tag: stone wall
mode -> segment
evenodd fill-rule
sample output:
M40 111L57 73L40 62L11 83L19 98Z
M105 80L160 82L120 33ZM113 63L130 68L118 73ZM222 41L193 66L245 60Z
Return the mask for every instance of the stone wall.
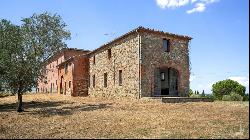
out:
M89 59L90 63L90 81L89 94L90 96L113 97L121 97L138 98L139 88L139 48L138 39L139 39L137 34L132 34L127 37L115 42L110 44L104 49L98 51L91 54ZM122 70L122 84L123 85L119 86L119 70ZM107 87L104 87L104 73L107 73ZM108 58L108 49L111 49L111 59ZM93 87L93 75L95 75L95 87ZM93 64L94 57L95 55L95 64Z
M164 35L145 32L141 34L141 57L142 61L141 68L141 83L142 97L148 97L158 95L161 89L159 81L160 73L160 68L175 68L178 72L178 85L179 89L178 90L179 96L188 96L189 86L189 64L188 43L189 39L180 38ZM170 39L170 52L164 52L163 47L163 38Z

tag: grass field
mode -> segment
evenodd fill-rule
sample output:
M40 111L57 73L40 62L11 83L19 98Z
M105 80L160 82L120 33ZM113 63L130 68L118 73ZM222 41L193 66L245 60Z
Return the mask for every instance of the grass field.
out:
M55 95L41 94L23 95L23 99L25 112L21 113L16 112L16 104L17 96L11 96L0 98L0 139L13 138L249 138L249 102L209 102L181 103L173 104L154 101L138 100L116 100L85 97L74 97Z

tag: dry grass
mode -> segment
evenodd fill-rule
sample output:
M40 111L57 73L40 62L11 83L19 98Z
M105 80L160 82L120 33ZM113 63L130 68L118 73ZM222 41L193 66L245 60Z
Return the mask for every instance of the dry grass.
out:
M162 103L154 101L134 100L116 100L85 97L72 97L56 95L38 94L34 95L25 95L23 98L24 102L25 112L19 113L15 112L17 96L12 96L0 98L0 139L13 138L249 138L249 102L213 102L183 103L174 104L166 103Z

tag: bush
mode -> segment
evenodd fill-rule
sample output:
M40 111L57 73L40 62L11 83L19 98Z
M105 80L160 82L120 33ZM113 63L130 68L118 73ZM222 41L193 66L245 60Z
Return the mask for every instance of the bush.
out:
M243 97L240 95L234 92L233 92L229 95L224 95L222 98L223 101L243 101Z
M193 89L189 89L189 96L190 98L192 94L193 95L194 94L192 90Z
M225 101L231 101L231 95L223 95L222 100Z
M232 101L243 101L243 97L240 95L236 93L232 93L231 96Z
M215 100L215 96L214 98L213 94L205 94L205 97L211 99L213 102Z
M243 101L249 101L249 94L245 94L243 97Z
M189 97L194 98L200 98L203 97L199 94L193 94Z

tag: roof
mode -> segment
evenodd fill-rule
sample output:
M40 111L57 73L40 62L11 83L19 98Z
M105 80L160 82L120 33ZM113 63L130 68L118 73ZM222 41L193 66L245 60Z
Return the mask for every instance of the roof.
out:
M59 67L65 64L66 63L68 63L74 60L75 57L87 56L89 54L81 54L79 55L73 56L68 59L57 65L57 67Z
M167 32L165 32L153 29L147 28L140 26L136 28L117 38L116 38L113 40L105 44L104 44L98 48L88 53L90 55L102 49L103 49L109 45L118 41L125 38L126 37L134 33L141 32L146 32L157 33L159 34L171 36L185 39L189 40L193 39L192 38L188 36L175 34Z
M48 62L57 56L61 54L66 51L70 51L68 50L72 51L70 50L77 51L89 52L89 50L80 49L74 48L63 48L63 49L59 51L52 56L47 60L45 61Z

